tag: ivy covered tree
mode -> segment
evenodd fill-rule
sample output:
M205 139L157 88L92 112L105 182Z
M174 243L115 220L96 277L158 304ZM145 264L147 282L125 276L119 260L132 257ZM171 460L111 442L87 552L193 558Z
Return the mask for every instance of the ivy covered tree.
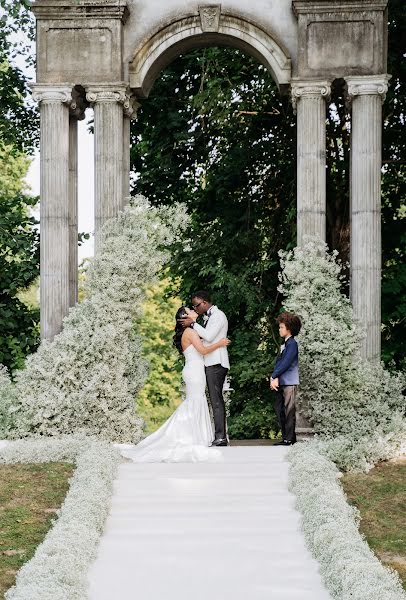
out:
M0 127L0 138L5 145L11 146L16 150L31 154L36 146L39 139L39 118L38 111L35 105L29 101L30 97L28 71L33 72L35 64L35 55L33 51L35 31L35 22L31 10L29 0L0 0Z
M37 347L39 314L37 310L28 307L17 298L19 290L27 288L39 275L39 234L34 217L30 215L29 209L37 203L37 198L25 195L23 182L29 163L25 156L11 147L1 144L0 149L0 363L6 366L12 371L22 367L26 355L30 353Z
M36 108L29 102L28 78L18 64L33 67L32 43L34 32L33 21L28 2L21 1L0 0L1 27L0 32L0 251L0 362L13 371L23 366L25 357L37 347L39 334L38 328L39 312L19 300L18 293L29 286L39 275L39 233L31 211L39 200L27 194L24 181L29 165L28 155L33 151L38 139L38 116Z

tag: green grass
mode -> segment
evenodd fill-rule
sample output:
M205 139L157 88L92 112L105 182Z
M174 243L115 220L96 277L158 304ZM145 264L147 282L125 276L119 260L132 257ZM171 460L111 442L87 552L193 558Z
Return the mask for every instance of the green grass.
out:
M370 547L384 564L397 570L406 590L406 460L394 462L382 463L374 468L367 474L346 474L341 481L349 502L357 507L361 514L361 523L360 530L364 535Z
M32 557L38 544L41 543L56 516L56 510L61 506L69 487L69 479L73 474L74 466L66 463L44 463L35 464L0 465L0 597L4 598L4 594L14 583L16 574L22 565Z

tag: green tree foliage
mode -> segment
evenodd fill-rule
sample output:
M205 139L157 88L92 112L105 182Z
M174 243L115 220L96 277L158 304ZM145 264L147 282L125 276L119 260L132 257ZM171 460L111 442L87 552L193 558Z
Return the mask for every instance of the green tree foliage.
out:
M151 286L146 291L146 299L143 304L141 317L136 321L136 330L143 340L143 355L149 363L149 373L144 386L137 396L137 403L138 411L146 423L146 429L148 433L157 429L173 412L179 404L182 398L181 381L181 371L183 367L183 362L178 352L172 345L172 339L174 332L175 315L177 310L182 304L180 300L171 296L167 292L170 282L166 277Z
M229 423L231 436L240 437L267 437L275 425L271 396L267 380L274 361L277 342L274 331L274 319L280 308L280 299L277 291L278 249L292 247L295 237L295 121L287 98L282 98L268 72L253 59L235 49L211 48L181 56L168 67L156 83L149 99L141 108L138 122L132 126L132 166L136 174L134 189L158 204L170 204L176 200L185 202L192 216L186 244L176 248L170 266L171 276L180 278L179 295L190 303L190 293L197 288L209 288L213 293L214 299L228 315L230 323L233 398Z
M6 366L12 371L23 366L25 356L34 350L38 343L38 327L39 315L38 310L30 308L20 301L17 295L20 290L28 287L38 277L39 251L39 234L35 226L36 222L28 210L38 202L36 198L24 194L24 179L28 166L28 161L22 153L14 151L10 146L0 145L0 363Z
M406 369L406 359L404 349L404 341L406 337L406 231L405 227L406 207L406 142L405 129L406 107L406 66L405 62L406 16L405 6L403 0L391 0L389 7L388 71L392 76L386 100L383 106L384 117L383 144L382 211L383 268L382 291L383 349L383 361L388 362L393 361L398 368Z
M22 367L25 356L36 348L38 341L38 311L30 308L18 299L17 294L32 283L38 275L39 249L39 238L35 220L31 215L31 210L38 200L26 194L24 181L29 165L26 155L32 151L38 137L38 118L37 111L28 101L28 80L15 61L30 66L33 61L33 55L30 51L30 40L33 36L33 20L28 8L28 2L20 1L0 0L1 25L0 30L0 233L0 362L12 370Z
M32 74L35 61L35 55L33 51L33 43L35 31L35 25L32 13L29 9L31 3L27 0L0 0L0 138L6 144L10 144L19 151L32 152L39 138L39 117L37 107L30 101L29 82L26 71L31 70Z

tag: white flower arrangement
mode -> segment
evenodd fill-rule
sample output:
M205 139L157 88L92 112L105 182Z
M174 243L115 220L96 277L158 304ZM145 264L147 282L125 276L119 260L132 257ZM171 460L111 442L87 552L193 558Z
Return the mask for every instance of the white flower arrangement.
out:
M0 440L6 437L9 430L12 425L10 414L10 409L15 399L15 387L10 379L6 366L0 365Z
M158 271L169 257L167 247L177 239L187 223L185 211L179 204L169 208L152 208L144 197L138 196L115 218L107 221L98 239L99 251L88 269L86 300L71 309L63 324L63 331L51 342L43 341L37 352L27 358L25 369L16 374L15 385L11 385L4 373L0 371L0 430L3 436L12 439L34 436L49 436L82 432L111 441L136 443L142 435L143 421L136 413L135 398L147 375L147 366L141 355L141 339L133 334L133 318L140 313L146 284L153 281Z
M308 238L303 247L280 253L282 270L279 289L285 296L284 303L287 309L301 316L303 325L298 339L300 350L299 364L301 375L301 383L299 389L299 404L303 413L310 419L316 432L325 440L331 440L331 456L341 468L351 470L367 470L377 461L398 454L405 438L406 424L404 417L405 409L405 400L402 393L405 383L403 375L389 373L381 364L373 365L361 358L360 343L365 333L362 325L355 322L350 301L341 291L342 280L341 267L337 260L337 252L329 253L326 244L320 240Z
M321 454L317 447L317 442L310 441L295 445L288 454L289 467L289 489L296 495L296 506L302 515L302 526L308 547L319 563L322 577L332 597L338 600L406 600L406 594L397 573L383 565L371 550L359 531L359 512L347 503L345 494L339 482L341 474L333 462Z
M68 461L76 464L76 469L71 481L70 488L59 513L59 517L42 542L37 548L33 558L22 567L17 575L16 584L5 593L5 600L87 600L87 575L90 564L96 557L97 547L107 516L109 512L114 480L120 458L119 452L110 444L96 439L78 435L43 439L21 440L7 443L0 451L0 463L28 463L56 461Z

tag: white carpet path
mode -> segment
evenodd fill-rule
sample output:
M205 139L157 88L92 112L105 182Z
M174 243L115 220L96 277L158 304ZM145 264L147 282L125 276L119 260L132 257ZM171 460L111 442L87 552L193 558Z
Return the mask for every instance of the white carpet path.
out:
M285 460L287 448L249 446L221 448L224 461L219 463L169 464L137 464L126 462L120 465L118 477L115 482L111 510L98 551L98 556L89 573L90 600L331 600L318 572L318 565L306 548L300 528L300 515L294 508L294 496L287 490L288 464Z

